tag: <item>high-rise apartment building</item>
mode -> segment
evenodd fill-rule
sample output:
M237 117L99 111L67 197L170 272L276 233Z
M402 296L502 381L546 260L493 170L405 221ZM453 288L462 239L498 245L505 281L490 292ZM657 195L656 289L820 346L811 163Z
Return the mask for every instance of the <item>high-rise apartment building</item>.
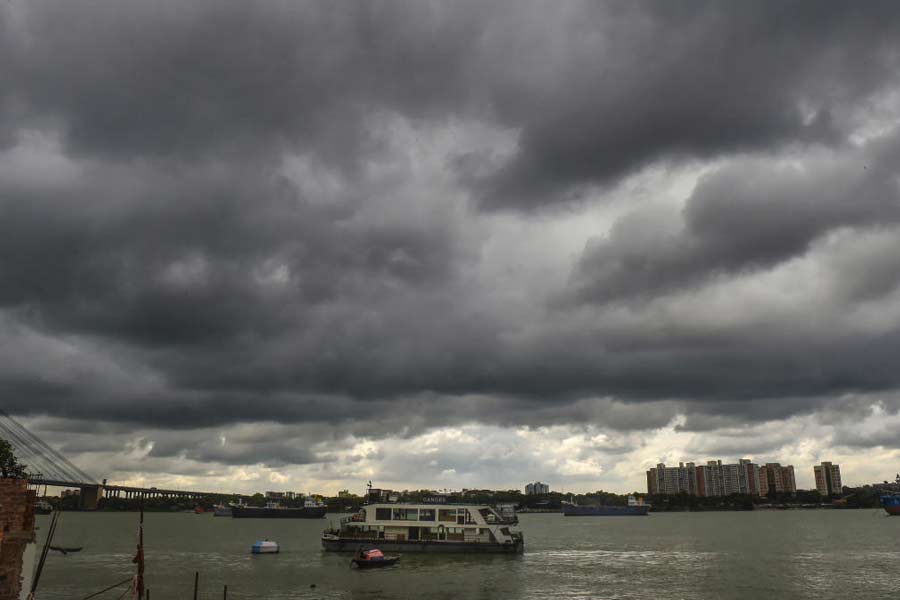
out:
M686 493L692 495L697 495L697 484L696 467L694 463L679 463L679 467L666 467L664 463L660 463L656 466L647 471L648 491L652 494L673 494Z
M842 493L842 483L839 465L833 464L830 462L824 462L813 467L817 490L821 495L826 496L838 495Z
M546 494L550 493L550 489L549 485L539 482L533 482L535 483L530 483L525 486L525 495L537 495Z
M736 464L722 464L722 460L708 461L706 465L695 465L695 463L679 463L679 467L667 467L662 463L647 471L648 492L652 494L674 494L685 493L698 496L722 496L738 493L742 494L761 495L760 468L747 459L742 459Z
M765 496L771 493L796 493L796 486L793 465L782 466L778 463L767 463L759 468L760 495Z

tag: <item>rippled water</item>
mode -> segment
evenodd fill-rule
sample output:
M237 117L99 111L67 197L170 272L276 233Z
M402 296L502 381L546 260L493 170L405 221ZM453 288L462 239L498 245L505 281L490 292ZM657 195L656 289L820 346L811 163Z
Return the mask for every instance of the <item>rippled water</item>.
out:
M884 599L900 592L900 520L874 510L651 514L646 517L598 517L566 518L559 514L530 514L520 516L527 549L522 556L404 555L399 565L386 570L360 571L349 568L349 555L322 552L318 537L328 520L275 520L233 519L191 514L147 514L145 529L148 585L152 599L191 598L195 570L200 572L200 598L222 598L223 585L228 585L228 598L284 599L291 598L364 599L370 598L583 599L753 599L759 598ZM130 513L64 513L55 542L64 546L85 545L83 552L66 556L51 554L39 590L39 600L78 599L131 575L138 515ZM283 551L277 555L250 556L251 542L266 537L278 541ZM45 531L50 518L39 517L39 524ZM101 598L117 598L120 593L108 593Z

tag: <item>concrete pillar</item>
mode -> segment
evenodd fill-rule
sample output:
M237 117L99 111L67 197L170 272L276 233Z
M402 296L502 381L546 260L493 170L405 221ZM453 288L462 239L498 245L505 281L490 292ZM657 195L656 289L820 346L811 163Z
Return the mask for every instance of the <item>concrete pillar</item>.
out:
M84 510L97 510L98 502L103 493L103 487L98 485L99 486L89 486L80 488L80 508Z

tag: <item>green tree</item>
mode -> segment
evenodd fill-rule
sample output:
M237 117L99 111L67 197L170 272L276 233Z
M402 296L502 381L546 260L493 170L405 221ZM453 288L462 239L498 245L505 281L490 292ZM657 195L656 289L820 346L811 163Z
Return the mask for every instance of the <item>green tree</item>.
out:
M25 472L26 466L18 462L14 454L11 444L5 439L0 439L0 474L4 478L21 478L25 477Z

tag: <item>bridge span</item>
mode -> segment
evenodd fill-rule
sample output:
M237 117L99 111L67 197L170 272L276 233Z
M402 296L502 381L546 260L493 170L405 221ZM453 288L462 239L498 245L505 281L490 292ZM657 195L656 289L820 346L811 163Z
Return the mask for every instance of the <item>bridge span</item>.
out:
M103 483L62 481L44 478L40 476L29 476L28 480L30 484L37 486L43 486L73 488L79 489L79 508L83 510L97 510L101 498L123 498L127 499L146 498L164 498L194 500L213 499L220 501L237 498L247 498L247 495L229 493L188 490L180 490L152 487L142 487L110 484L105 481Z
M47 486L79 489L79 505L82 510L95 510L101 498L179 498L195 500L206 498L222 499L240 497L246 498L246 495L188 490L182 490L109 484L106 479L99 482L79 468L0 408L0 437L10 442L17 456L26 467L26 476L30 484L37 486Z

